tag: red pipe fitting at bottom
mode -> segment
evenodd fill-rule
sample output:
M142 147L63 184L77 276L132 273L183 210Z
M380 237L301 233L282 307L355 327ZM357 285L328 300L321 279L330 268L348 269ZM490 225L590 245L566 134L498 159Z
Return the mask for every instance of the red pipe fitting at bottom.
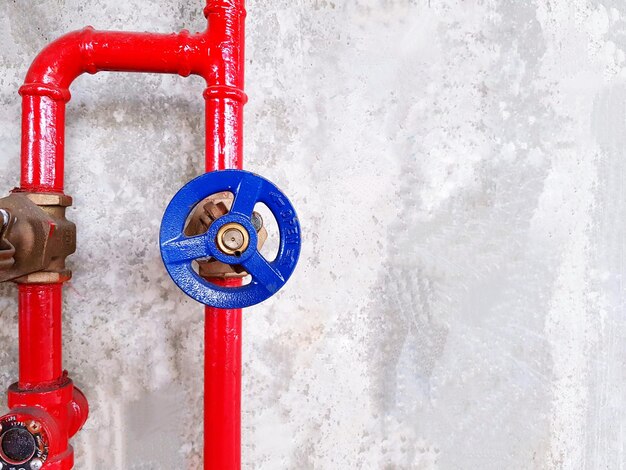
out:
M11 386L8 393L8 402L11 412L0 418L1 433L0 438L0 468L8 470L40 470L70 470L74 463L74 452L68 441L84 424L88 415L88 402L82 393L65 374L57 386L25 390L19 389L17 383Z

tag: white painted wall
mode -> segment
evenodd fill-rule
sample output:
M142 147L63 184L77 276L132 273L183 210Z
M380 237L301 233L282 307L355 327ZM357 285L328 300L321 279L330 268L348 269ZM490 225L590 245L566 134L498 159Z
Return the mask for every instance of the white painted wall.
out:
M243 459L245 469L618 469L626 467L624 270L626 106L626 4L621 0L248 0L247 167L279 184L298 207L306 237L303 257L294 278L279 296L246 313L244 342ZM67 127L67 191L76 199L69 215L79 226L79 247L71 262L75 275L65 292L65 364L90 399L93 417L75 440L78 470L201 468L202 310L176 289L163 270L157 247L158 225L167 201L180 186L201 172L203 149L202 81L172 77L104 74L79 78L73 87ZM0 194L18 184L20 102L16 93L31 60L44 45L64 32L90 24L101 29L172 31L203 28L202 0L0 0ZM0 296L0 384L8 385L17 375L15 286L2 286Z

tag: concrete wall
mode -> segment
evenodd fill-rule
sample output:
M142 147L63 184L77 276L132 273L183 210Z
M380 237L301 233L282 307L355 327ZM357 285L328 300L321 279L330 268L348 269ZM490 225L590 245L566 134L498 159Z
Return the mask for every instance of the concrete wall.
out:
M626 106L626 4L621 0L249 0L246 153L247 167L277 182L297 205L306 237L301 265L287 288L272 300L246 312L244 341L243 460L245 469L620 469L626 465L624 269ZM69 215L79 226L79 247L71 262L75 277L65 290L65 364L92 402L92 418L76 440L78 470L201 468L202 310L175 288L163 269L157 246L158 225L167 201L180 186L201 172L203 153L202 81L172 77L105 74L81 77L73 87L67 127L67 192L76 198ZM89 24L99 28L163 31L204 28L201 0L0 0L0 194L19 183L20 102L16 93L31 60L46 43L65 32ZM0 385L16 379L16 287L0 287Z

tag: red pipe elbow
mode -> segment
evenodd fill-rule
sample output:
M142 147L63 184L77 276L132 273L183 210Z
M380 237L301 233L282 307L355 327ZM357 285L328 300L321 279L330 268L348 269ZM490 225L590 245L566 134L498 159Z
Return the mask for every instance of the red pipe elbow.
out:
M20 89L20 94L35 94L34 86L40 86L42 94L48 88L59 91L63 89L67 90L74 79L84 72L84 67L82 57L83 53L82 49L83 39L88 33L89 29L71 32L54 41L44 48L36 58L29 69L25 81L25 86ZM69 100L69 96L61 96L57 99Z
M164 34L97 31L91 27L87 27L82 30L71 32L54 41L41 51L32 64L26 76L25 83L19 92L23 95L28 94L41 94L66 101L70 98L68 89L73 81L84 72L94 74L100 71L109 71L167 73L188 76L192 74L205 75L208 52L206 33L191 34L185 30L177 34Z
M144 72L177 74L183 76L194 74L209 78L211 67L207 33L190 34L187 30L177 34L129 33L123 32L101 32L90 27L68 34L49 44L36 58L28 71L24 85L20 89L23 101L22 128L22 171L21 186L23 190L45 192L63 192L65 125L65 104L71 97L69 89L72 82L83 73L96 73L100 71Z

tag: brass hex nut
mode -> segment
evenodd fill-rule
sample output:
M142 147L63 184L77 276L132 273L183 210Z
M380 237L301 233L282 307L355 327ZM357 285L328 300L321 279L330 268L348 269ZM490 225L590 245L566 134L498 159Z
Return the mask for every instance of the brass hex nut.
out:
M67 195L60 193L21 193L27 196L32 202L41 207L53 206L66 207L71 206L73 201L71 197Z
M46 271L42 271L25 275L15 279L14 282L21 284L55 284L69 281L72 277L72 273L69 269L61 272Z

